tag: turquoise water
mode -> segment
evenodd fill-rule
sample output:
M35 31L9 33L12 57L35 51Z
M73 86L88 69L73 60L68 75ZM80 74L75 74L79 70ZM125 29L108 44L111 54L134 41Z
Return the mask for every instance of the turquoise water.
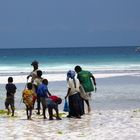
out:
M55 76L53 82L47 77L50 81L49 86L50 91L55 95L59 95L63 100L67 92L67 88L66 81L59 81L58 79L62 77L61 73L66 73L67 70L72 69L78 64L85 68L94 72L93 74L100 73L122 72L123 73L128 72L132 72L136 71L140 74L140 53L135 51L136 47L111 47L89 48L85 47L85 48L57 48L48 49L50 48L42 49L0 49L0 76L17 75L23 75L26 77L32 69L31 65L30 65L33 60L38 60L40 68L47 73L47 76L52 75L51 73L56 73L53 75L57 76L57 82ZM130 108L136 108L140 106L139 101L140 100L139 93L140 89L139 82L139 76L135 75L127 77L128 76L111 78L100 79L100 78L96 80L97 84L97 93L93 93L93 100L92 104L94 108L99 109ZM20 103L21 98L21 94L26 84L17 84L16 103L16 107L20 108L24 107L24 104ZM0 84L0 88L1 92L0 99L1 108L4 108L5 94L5 85ZM65 80L66 76L67 75L63 75ZM62 110L63 104L60 107Z
M31 70L31 65L30 65L33 60L38 60L40 66L43 71L52 72L64 72L68 70L69 69L73 69L75 65L82 65L82 68L83 67L96 72L100 71L115 70L121 71L132 70L140 70L140 53L136 52L136 47L131 46L133 47L93 47L71 48L46 48L18 49L0 49L0 74L2 75L6 73L11 73L13 72L23 74Z

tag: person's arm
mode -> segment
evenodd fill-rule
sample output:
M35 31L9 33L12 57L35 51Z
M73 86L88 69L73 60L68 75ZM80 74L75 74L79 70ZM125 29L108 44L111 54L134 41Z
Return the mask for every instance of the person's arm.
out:
M32 77L34 71L30 72L30 73L27 77L28 80L31 76Z
M16 90L17 88L14 84L15 88L14 93L16 93Z
M28 79L32 76L30 75L28 75L27 78Z
M51 92L50 94L49 90L47 86L44 88L44 92L48 98L48 96L51 96Z
M68 87L67 93L65 97L65 100L67 98L69 94L71 89L69 88Z
M48 89L48 92L47 92L50 97L51 95L51 94Z
M96 86L96 81L94 76L92 75L91 77L95 86Z
M95 88L95 93L97 89L96 85L96 81L94 76L92 75L91 77L93 81Z
M68 90L67 88L67 93L65 97L65 99L69 96L72 85L71 81L69 80L71 79L68 79L67 84Z

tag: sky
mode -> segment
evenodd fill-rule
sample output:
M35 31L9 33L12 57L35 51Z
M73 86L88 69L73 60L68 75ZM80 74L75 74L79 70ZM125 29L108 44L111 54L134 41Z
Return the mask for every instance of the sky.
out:
M73 47L112 46L140 46L140 0L1 0L0 3L0 48L24 48L57 47Z

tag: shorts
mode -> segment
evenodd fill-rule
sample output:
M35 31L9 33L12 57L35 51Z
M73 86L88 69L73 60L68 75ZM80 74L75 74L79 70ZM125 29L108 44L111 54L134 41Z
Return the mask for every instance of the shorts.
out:
M7 110L9 106L9 105L14 108L14 98L10 97L7 97L5 101L5 106Z
M49 98L47 98L41 97L40 100L42 104L43 108L47 108L50 107L56 109L58 106L56 103Z
M40 97L40 101L42 105L43 108L47 108L47 103L46 98L42 97Z
M51 99L47 99L49 100L48 104L48 108L57 109L58 108L58 104L51 100Z

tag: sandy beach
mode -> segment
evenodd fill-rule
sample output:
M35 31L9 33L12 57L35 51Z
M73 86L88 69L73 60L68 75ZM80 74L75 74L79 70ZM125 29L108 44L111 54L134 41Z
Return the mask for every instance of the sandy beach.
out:
M72 140L83 140L87 139L92 140L139 140L140 138L139 129L140 131L140 110L95 110L89 114L85 114L81 119L67 118L64 114L61 121L55 120L51 121L47 120L43 120L41 116L36 116L34 113L33 118L34 119L30 121L26 119L24 110L17 110L16 113L16 117L12 118L11 117L1 116L0 119L0 125L1 123L0 132L0 139L11 140L63 140L67 139Z
M57 82L51 81L49 84L50 90L55 94L59 95L63 100L62 104L59 107L62 120L57 120L49 121L48 119L44 120L42 115L37 116L35 111L35 109L33 113L32 120L26 120L25 108L23 103L20 103L21 96L21 92L25 85L22 83L16 84L18 88L15 99L16 99L16 106L15 117L10 117L5 114L0 116L0 139L11 140L63 140L67 139L72 140L87 140L85 139L92 140L139 140L140 138L139 129L140 131L140 94L139 96L140 87L139 85L140 79L139 75L135 74L131 74L133 75L128 75L112 77L97 78L97 89L98 89L97 93L93 93L92 98L90 101L92 108L92 110L88 115L87 110L85 115L83 115L81 119L68 118L66 117L67 113L63 111L64 97L66 93L66 81L55 81ZM4 109L4 96L1 95L1 109ZM3 83L0 87L2 92L4 92L3 88L5 87Z

